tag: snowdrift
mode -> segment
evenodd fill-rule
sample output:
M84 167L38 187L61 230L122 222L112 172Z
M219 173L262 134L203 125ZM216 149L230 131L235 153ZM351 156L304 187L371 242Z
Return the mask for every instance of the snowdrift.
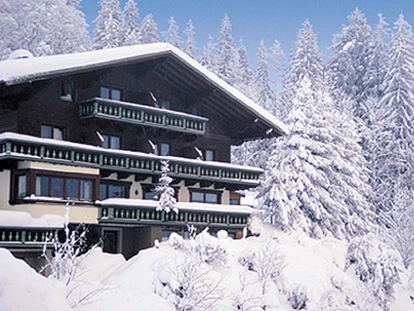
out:
M204 231L192 240L184 240L176 234L172 234L167 242L157 243L155 247L143 251L126 262L122 256L103 253L99 247L80 257L76 278L66 287L60 282L42 277L23 262L14 258L7 250L0 249L0 311L36 310L77 310L81 311L146 310L168 311L179 310L208 310L291 311L295 310L324 311L372 311L377 310L406 311L414 310L411 298L409 273L400 267L398 281L392 286L393 292L383 292L379 286L375 292L362 277L363 273L362 254L367 255L364 263L368 267L370 262L369 257L377 256L376 252L366 253L361 248L350 257L349 243L331 238L313 240L300 231L289 234L276 231L269 227L256 228L260 236L236 240L230 239L225 231L220 231L217 238ZM380 274L382 287L387 288L385 281L391 278L384 273ZM375 265L371 273L379 273L379 267L386 267L385 261L380 265ZM390 258L394 252L383 253Z

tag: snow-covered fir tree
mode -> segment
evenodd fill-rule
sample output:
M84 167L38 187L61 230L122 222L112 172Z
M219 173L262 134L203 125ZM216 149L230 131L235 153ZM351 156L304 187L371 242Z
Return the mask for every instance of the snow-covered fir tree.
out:
M88 47L88 38L87 25L83 14L75 3L69 3L65 0L60 0L52 1L48 0L30 1L18 0L12 1L6 0L0 2L0 59L4 59L8 57L11 52L18 49L25 49L31 52L35 56L69 53L85 51Z
M249 64L247 52L246 48L241 40L239 47L238 47L237 51L238 55L237 60L237 64L236 69L237 73L234 85L234 87L240 91L247 96L250 97L252 96L252 86L253 72Z
M252 96L256 103L260 105L268 111L275 114L274 107L275 109L274 103L275 105L276 96L271 86L271 80L269 74L269 56L267 48L261 39L256 56L256 69L254 73L253 78L254 91Z
M168 214L171 210L178 214L178 208L176 207L175 190L170 185L173 179L167 175L170 171L168 161L161 161L161 176L159 180L159 183L155 190L159 195L159 200L158 205L156 209L158 211L164 211Z
M369 192L367 176L363 167L358 167L358 163L364 163L360 147L353 137L349 138L339 130L338 117L332 109L329 96L322 94L316 96L309 76L305 76L300 80L293 103L293 108L288 119L290 132L282 143L275 145L270 156L269 164L269 172L261 192L265 199L265 206L268 210L271 221L284 230L297 229L302 229L313 237L321 237L329 234L342 239L365 233L370 225L368 218L370 207L367 201L367 196Z
M107 49L121 46L123 42L122 23L122 12L120 6L119 0L101 0L100 4L101 8L96 19L94 21L95 25L94 32L94 36L92 44L92 47L94 50Z
M214 72L216 67L217 62L217 58L215 52L216 45L213 41L213 39L210 35L207 39L207 42L203 48L203 51L199 61L201 65Z
M298 31L297 38L295 43L294 50L291 54L291 66L288 68L283 81L283 85L284 89L281 95L281 100L280 109L284 109L279 114L284 120L288 114L292 106L292 101L296 96L299 83L305 76L312 77L308 82L312 84L311 87L314 91L314 96L318 96L318 93L322 90L324 77L324 70L322 64L322 57L317 42L317 37L310 22L307 20L302 24L302 28Z
M140 42L144 44L153 43L155 43L159 41L159 37L157 33L157 25L153 18L153 14L149 14L144 17L144 18L141 25L140 31L141 39L140 37Z
M284 110L280 107L281 103L280 99L278 95L279 89L279 82L281 79L281 73L283 72L285 63L285 55L278 40L275 40L273 44L270 48L270 52L269 56L270 60L270 72L273 72L272 87L273 91L276 96L274 104L275 110L274 108L274 113L277 117L281 118L281 111Z
M168 27L167 31L163 32L164 40L164 42L170 43L172 45L178 48L181 48L181 40L178 33L179 32L179 28L173 16L171 16L168 21L168 23L169 27Z
M235 84L236 74L235 70L236 68L236 59L237 55L235 47L234 40L231 33L232 32L232 28L229 16L226 13L222 21L217 42L217 63L214 68L215 73L222 79L231 85Z
M328 71L327 71L329 82L332 88L332 93L335 100L341 100L341 94L349 95L354 106L352 110L355 116L363 119L367 119L367 110L365 106L364 96L366 87L365 83L366 79L369 47L372 41L371 28L368 24L365 16L357 7L348 17L349 25L343 27L341 33L334 35L333 44L330 48L333 54L328 66Z
M412 191L413 187L414 170L412 164L414 160L414 150L412 144L414 140L414 73L412 69L414 65L414 39L411 27L401 14L395 24L395 29L389 47L389 65L385 75L383 85L384 93L374 119L372 142L371 164L373 172L372 182L375 193L375 203L380 210L391 210L394 205L394 198L399 190Z
M195 55L196 48L195 43L195 35L194 26L192 20L190 19L187 23L187 25L183 32L186 37L183 48L183 51L189 55L190 57L194 57Z
M388 45L386 41L389 35L388 25L385 20L382 14L378 14L379 20L377 25L372 35L372 43L369 45L367 55L367 65L366 73L364 77L364 85L365 83L364 95L374 97L372 98L379 99L382 95L382 88L383 81L388 65ZM368 112L373 108L367 105Z
M138 20L139 20L139 12L136 4L134 0L128 0L125 5L123 12L122 24L123 38L123 46L135 45L140 43L140 36Z

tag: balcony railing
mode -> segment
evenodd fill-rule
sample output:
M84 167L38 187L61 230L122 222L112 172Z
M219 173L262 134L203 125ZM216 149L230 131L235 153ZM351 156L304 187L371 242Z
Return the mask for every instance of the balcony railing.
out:
M161 160L168 160L170 165L170 176L178 178L197 180L203 180L226 184L235 184L239 186L250 187L255 187L259 185L259 178L263 170L257 168L234 165L228 163L209 161L204 161L175 157L164 157L138 152L119 150L105 149L88 145L35 137L12 133L4 133L0 135L0 159L7 159L28 160L52 163L103 169L118 172L127 172L133 174L160 175L161 171Z
M170 130L200 135L205 133L207 118L197 116L165 109L150 107L144 105L99 98L93 98L86 101L79 103L79 113L81 119L98 118L112 120L146 126L162 128Z
M11 228L7 227L0 227L0 246L22 246L29 247L27 246L39 247L39 245L44 245L44 243L50 244L55 234L59 229L52 229L48 230L41 228L28 228L24 227L20 228L16 227Z
M156 211L155 208L151 208L142 206L134 207L126 206L122 207L112 206L102 206L100 209L100 213L99 222L106 223L117 223L140 224L144 224L176 226L186 226L192 224L198 226L208 227L235 228L240 229L246 226L248 222L249 214L233 213L224 212L222 213L216 211L212 212L207 211L185 210L180 210L178 214L174 213L175 212L166 213L162 211Z

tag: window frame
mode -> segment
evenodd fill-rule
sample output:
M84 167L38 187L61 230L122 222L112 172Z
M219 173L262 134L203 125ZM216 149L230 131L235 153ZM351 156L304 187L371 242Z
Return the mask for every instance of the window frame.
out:
M221 204L222 200L222 191L209 189L191 188L189 188L190 198L190 202L195 203L217 204ZM208 194L213 194L217 195L217 200L215 203L209 202L206 201L206 195ZM203 202L197 201L193 201L193 193L202 193L203 195Z
M64 101L73 102L75 101L75 84L73 80L69 81L63 81L61 82L60 99ZM67 86L68 86L70 90L68 94L67 90ZM66 96L70 94L70 98Z
M16 204L25 203L24 197L29 197L33 194L37 196L36 181L38 177L44 177L48 178L47 195L42 197L46 197L58 200L62 200L62 203L71 202L79 202L83 204L92 204L96 201L99 188L98 188L100 176L98 175L93 175L77 173L58 172L45 170L31 169L25 169L23 170L17 170L12 172L10 192L10 204ZM67 197L67 180L71 179L78 180L78 198L71 198ZM62 197L52 196L52 178L63 178L62 193ZM81 198L82 190L81 181L91 181L91 195L90 199ZM19 176L26 176L26 191L25 196L19 196L18 192L19 188Z
M150 200L157 201L160 199L158 198L157 200L151 199L147 199L145 198L145 194L150 191L153 190L155 191L155 189L157 186L158 185L142 183L141 184L142 195L141 196L142 200ZM176 200L177 203L178 201L178 195L180 187L174 186L169 185L175 190L174 192L174 196Z
M171 151L171 147L172 147L171 143L165 142L161 142L158 144L159 154L161 156L170 156L172 154ZM162 147L163 145L168 146L168 154L163 154L162 151Z
M119 150L121 149L122 137L117 135L105 134L105 133L100 135L104 138L104 142L102 142L102 148L107 149ZM118 148L113 148L112 144L113 140L112 139L117 137L119 145ZM105 142L107 142L107 147L105 147Z
M99 200L102 200L110 198L130 198L130 194L131 182L119 181L113 180L109 180L101 179L100 182L98 190L98 196ZM109 187L111 186L118 186L125 187L125 197L109 197ZM106 186L105 192L106 192L104 197L101 196L101 186Z
M41 124L40 133L40 137L42 138L59 140L60 141L65 141L67 137L67 132L65 127L58 127L53 125L47 124ZM42 135L43 133L43 129L47 127L50 128L51 132L51 137L46 137ZM59 139L55 137L55 130L59 130L61 132L62 138L63 139Z
M123 100L123 90L122 88L112 87L105 85L100 85L99 93L99 97L103 99L105 99L121 101ZM103 97L102 94L102 89L107 89L108 91L108 97ZM113 91L118 91L119 93L119 99L117 99L113 98Z

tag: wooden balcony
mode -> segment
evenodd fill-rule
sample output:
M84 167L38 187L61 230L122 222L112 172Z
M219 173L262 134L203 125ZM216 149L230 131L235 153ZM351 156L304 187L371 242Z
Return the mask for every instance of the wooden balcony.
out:
M105 149L93 146L50 139L46 139L13 133L2 133L0 137L0 160L5 159L25 160L94 168L116 172L124 172L132 174L155 175L161 175L161 160L168 160L170 165L170 176L174 178L213 182L225 185L232 184L237 189L259 186L259 178L263 171L257 168L234 165L228 163L209 161L203 161L170 156L164 157L138 152L121 150Z
M100 206L100 215L98 219L100 223L136 224L145 225L154 225L177 226L185 227L192 224L198 227L211 227L228 228L241 229L247 226L250 213L241 213L236 211L230 214L227 210L222 212L216 211L197 210L179 209L178 215L174 212L167 213L158 211L153 207L142 205L134 206L109 206Z
M79 113L81 119L97 118L110 120L145 126L161 128L168 130L181 132L198 135L204 135L206 127L207 118L174 111L166 109L156 108L138 104L99 98L93 98L86 101L79 103Z
M58 230L62 228L56 229L51 229L49 230L42 228L12 227L0 227L0 247L32 247L40 249L39 247L44 245L45 243L50 244L52 239Z

